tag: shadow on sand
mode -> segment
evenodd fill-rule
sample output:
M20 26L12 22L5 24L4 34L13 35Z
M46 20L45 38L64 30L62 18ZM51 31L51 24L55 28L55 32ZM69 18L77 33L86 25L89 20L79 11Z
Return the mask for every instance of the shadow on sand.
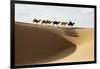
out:
M38 27L36 28L21 24L22 25L18 24L15 24L15 65L22 65L33 64L44 63L54 61L68 56L72 54L76 49L76 45L73 43L69 41L64 38L63 38L58 35L54 33L52 33L49 31L42 29L41 31Z
M78 33L77 33L76 29L80 29L78 28L61 28L65 33L66 35L74 37L79 37Z

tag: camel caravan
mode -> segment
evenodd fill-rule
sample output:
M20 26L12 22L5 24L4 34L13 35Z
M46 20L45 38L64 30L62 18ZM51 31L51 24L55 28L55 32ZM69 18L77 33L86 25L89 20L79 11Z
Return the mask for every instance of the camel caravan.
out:
M67 27L65 26L70 27L74 26L75 23L71 21L67 22L59 21L55 21L45 20L37 19L33 19L33 24L38 24L49 25L54 26Z

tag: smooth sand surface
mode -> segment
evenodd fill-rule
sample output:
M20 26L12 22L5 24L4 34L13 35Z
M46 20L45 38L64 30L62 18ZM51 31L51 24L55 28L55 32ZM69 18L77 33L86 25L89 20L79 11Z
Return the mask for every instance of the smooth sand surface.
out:
M86 61L90 61L94 60L94 30L89 28L64 28L48 26L38 25L33 24L23 23L16 22L15 25L15 64L18 65L36 64L53 63L60 63L69 62Z
M77 47L76 51L73 51L75 52L71 55L67 57L65 57L56 61L52 62L49 63L58 63L71 62L75 62L88 61L94 61L94 30L90 28L85 28L87 29L73 29L76 30L77 34L78 37L70 37L66 36L68 37L65 36L66 39L68 39L76 45Z

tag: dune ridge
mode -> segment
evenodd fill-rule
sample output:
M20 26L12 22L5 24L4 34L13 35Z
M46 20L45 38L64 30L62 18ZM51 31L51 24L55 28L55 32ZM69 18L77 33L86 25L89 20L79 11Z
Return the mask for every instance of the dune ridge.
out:
M15 61L16 65L22 65L33 64L50 63L56 63L71 62L78 61L93 60L93 56L94 54L90 52L93 52L93 42L94 44L93 39L94 41L93 35L94 37L93 33L93 29L89 28L91 29L83 28L65 28L53 27L49 26L37 25L27 23L23 23L17 22L15 24L15 41L16 39L15 43L15 47L16 49L15 54L16 58L15 56ZM88 56L83 58L79 56L79 54L82 55L86 55ZM89 35L90 34L89 38L88 36L87 38L87 31ZM84 54L84 51L88 53ZM82 45L85 45L83 48ZM88 46L87 48L85 47Z

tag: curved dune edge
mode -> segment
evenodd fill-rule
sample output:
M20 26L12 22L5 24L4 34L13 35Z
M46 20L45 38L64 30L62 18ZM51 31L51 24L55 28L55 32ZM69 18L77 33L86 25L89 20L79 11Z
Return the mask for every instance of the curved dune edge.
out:
M17 24L16 22L15 29L15 44L16 52L15 50L16 54L15 53L16 58L15 59L16 65L34 64L42 63L47 62L53 61L63 58L63 57L71 55L76 49L76 45L69 41L65 39L58 35L56 34L58 33L54 33L54 31L56 32L55 30L51 31L47 30L48 28L47 29L43 28L40 28L40 25L39 27L37 26L30 27L30 25L22 24Z
M90 61L94 60L93 56L94 56L93 50L94 52L94 46L93 46L94 44L93 39L94 41L93 29L70 29L66 31L66 29L57 28L48 26L35 25L27 24L22 24L16 23L16 28L15 28L16 30L14 31L19 32L21 33L15 33L17 34L16 39L17 43L16 41L16 65L34 64L49 63L58 63L69 62L86 61ZM33 39L34 43L31 41L30 40L29 42L30 38L35 38L34 41ZM26 47L28 46L32 43L33 44L32 47ZM36 57L36 56L40 56L42 58L40 59L41 58L36 59ZM35 54L38 53L42 53L41 55L37 55ZM30 33L32 34L28 37L25 37L30 34L28 33ZM91 35L87 37L87 31L89 35L90 34ZM40 45L38 45L42 43L44 43L44 44L40 46ZM37 50L39 47L41 48L37 52ZM35 56L35 59L33 59L33 56L34 55ZM29 53L32 54L34 54L30 56ZM34 49L34 53L31 52L33 52L33 47ZM24 41L23 44L21 41ZM24 35L23 37L23 33L25 33ZM23 47L21 46L24 46L24 50ZM20 38L20 39L21 40L17 39ZM25 38L23 39L21 39L21 38ZM26 41L24 40L27 39ZM36 42L39 41L41 42ZM49 52L49 57L48 55ZM33 34L31 33L33 32ZM22 43L22 45L20 44ZM41 49L42 47L42 51ZM22 31L23 30L25 31ZM19 36L20 34L20 37ZM45 42L46 41L48 42ZM21 45L18 45L19 44Z
M75 44L76 44L76 48L77 47L76 51L73 51L75 52L71 55L67 57L65 57L61 59L51 62L48 63L64 63L77 62L90 61L94 61L94 29L93 28L89 28L77 29L78 28L75 29L79 36L80 37L69 37L65 35L64 36L65 38L69 40Z

